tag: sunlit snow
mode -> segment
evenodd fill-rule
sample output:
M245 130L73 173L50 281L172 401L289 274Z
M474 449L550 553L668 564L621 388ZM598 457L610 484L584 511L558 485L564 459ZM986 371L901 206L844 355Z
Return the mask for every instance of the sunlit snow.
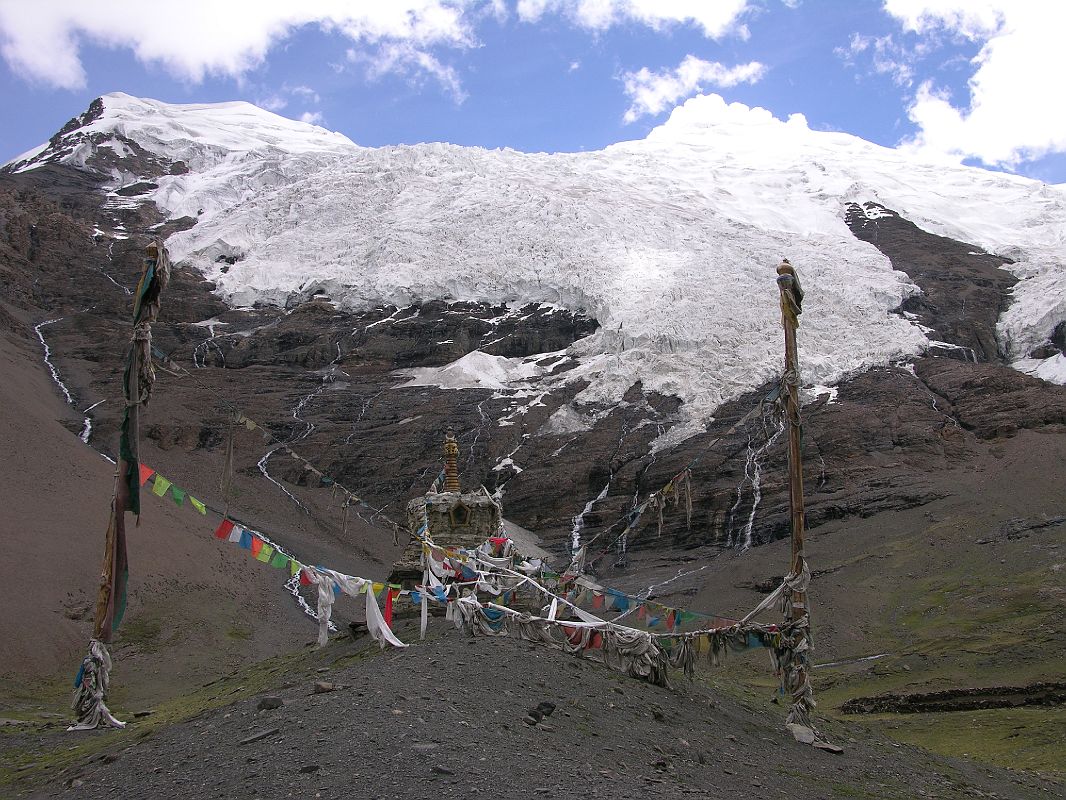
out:
M806 293L800 340L804 383L826 387L857 370L918 354L929 345L920 329L891 310L917 289L872 246L854 239L842 219L848 202L876 201L929 230L1016 260L1010 269L1021 278L998 332L1011 358L1022 358L1066 318L1066 188L974 168L928 163L845 134L811 131L800 114L783 123L766 112L705 95L689 101L645 139L586 153L534 154L436 144L363 149L339 134L282 118L243 103L179 106L108 94L105 115L92 129L119 131L148 149L188 163L191 173L158 178L154 199L170 216L197 216L197 225L167 240L173 256L196 265L232 305L285 301L320 289L349 309L391 304L399 310L425 299L554 304L595 317L601 329L569 348L579 366L540 383L588 381L575 400L574 419L589 418L583 407L617 402L633 384L683 399L682 421L661 445L698 432L721 403L772 379L781 371L781 333L774 268L784 256L799 270ZM532 378L526 364L476 352L441 370L411 372L412 383L499 388Z

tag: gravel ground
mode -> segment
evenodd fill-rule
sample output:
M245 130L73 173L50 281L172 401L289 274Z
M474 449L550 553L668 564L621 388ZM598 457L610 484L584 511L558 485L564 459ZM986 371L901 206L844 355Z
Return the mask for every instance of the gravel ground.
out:
M847 749L839 756L794 743L782 726L784 711L762 691L717 682L709 666L692 682L678 675L670 689L651 686L554 650L511 639L468 638L436 619L425 643L409 625L398 626L402 636L415 644L407 650L378 653L373 641L338 639L322 651L308 652L272 675L273 688L172 724L151 728L136 722L123 732L20 734L21 745L46 752L105 736L103 748L61 771L41 772L5 788L16 796L171 799L189 791L199 798L381 798L487 796L497 799L581 794L607 798L700 796L711 797L1042 798L1063 796L1066 787L1043 778L944 758L880 739L861 726L825 721L822 731ZM762 652L733 656L750 664L753 671L768 669ZM529 712L550 703L555 709L533 725ZM333 690L315 693L315 682L329 682Z

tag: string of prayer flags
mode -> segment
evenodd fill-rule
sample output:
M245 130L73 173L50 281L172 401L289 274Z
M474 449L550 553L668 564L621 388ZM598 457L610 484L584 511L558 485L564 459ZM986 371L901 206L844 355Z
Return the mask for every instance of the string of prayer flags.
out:
M141 462L139 469L140 486L144 486L154 477L152 493L162 498L169 492L172 499L176 505L183 506L187 499L194 509L202 515L206 515L207 511L206 504L192 496L183 488L175 485L168 479L164 477L151 468Z
M152 476L154 474L154 470L142 463L139 466L140 485L143 487Z
M160 497L164 497L167 491L172 485L171 481L156 473L153 486L152 493Z
M289 564L290 559L279 551L275 551L273 556L269 563L272 568L284 568Z

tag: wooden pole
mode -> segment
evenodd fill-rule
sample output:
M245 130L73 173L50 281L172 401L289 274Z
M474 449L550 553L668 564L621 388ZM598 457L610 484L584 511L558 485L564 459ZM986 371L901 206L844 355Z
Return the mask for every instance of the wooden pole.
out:
M782 394L788 426L789 481L792 532L791 543L792 554L786 615L792 634L782 687L791 694L792 703L785 723L797 740L833 752L841 753L843 749L826 741L815 729L811 717L815 704L809 673L812 653L807 585L809 578L804 550L804 504L801 453L801 418L799 398L800 378L797 339L798 317L802 311L803 291L795 271L786 258L777 268L785 345L785 371L783 377L784 390Z
M786 258L777 269L784 332L785 350L784 397L788 428L789 483L792 539L791 571L798 576L802 570L804 551L804 504L801 453L801 427L799 393L799 368L797 339L798 315L801 311L803 293L794 270ZM805 614L806 608L803 599L794 598L793 608Z

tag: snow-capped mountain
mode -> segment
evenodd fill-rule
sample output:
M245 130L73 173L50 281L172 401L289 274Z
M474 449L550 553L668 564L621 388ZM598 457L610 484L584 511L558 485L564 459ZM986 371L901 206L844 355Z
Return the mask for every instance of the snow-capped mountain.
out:
M1008 268L1020 281L996 331L1003 354L1026 369L1065 382L1064 358L1026 359L1066 318L1066 188L969 167L932 163L843 134L812 131L799 114L782 123L767 112L704 95L689 101L646 138L589 153L535 154L435 144L364 149L342 136L240 103L177 106L113 93L43 146L7 164L7 170L26 171L54 161L107 172L114 196L134 194L123 202L154 202L169 218L192 217L197 223L167 240L174 258L195 264L231 305L278 304L324 292L344 309L410 304L432 299L560 306L596 318L600 330L568 348L576 367L551 378L520 365L494 364L491 371L540 388L587 380L587 386L548 423L554 432L591 425L597 409L619 401L633 385L681 399L683 420L660 445L675 443L700 430L721 404L771 379L780 370L780 328L773 268L785 256L798 268L808 297L802 321L802 372L807 385L830 385L864 368L912 357L931 346L920 324L892 311L921 290L872 245L854 238L844 219L848 204L873 201L929 230L1012 260Z

